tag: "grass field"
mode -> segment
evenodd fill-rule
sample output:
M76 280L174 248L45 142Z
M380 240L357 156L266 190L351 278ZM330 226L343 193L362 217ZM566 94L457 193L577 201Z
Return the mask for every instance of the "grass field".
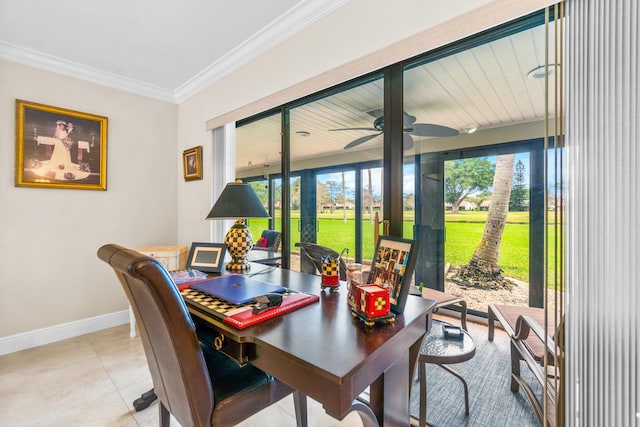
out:
M474 250L482 235L487 215L487 211L465 211L456 215L446 214L445 218L446 234L445 252L447 261L453 266L465 264L470 260ZM529 217L528 212L511 212L508 216L502 240L500 259L500 264L504 271L505 275L528 282L529 256ZM345 246L349 248L350 258L354 257L354 245L352 241L355 231L354 211L347 211L347 221L344 223L342 210L332 213L318 214L318 244L332 248L340 253ZM363 245L363 254L373 254L374 248L373 238L374 234L373 224L366 217L362 224L364 240ZM299 211L292 211L291 226L292 233L291 248L295 248L295 243L299 242ZM248 225L256 241L267 226L267 220L252 219ZM405 219L403 230L405 238L412 238L413 217L409 214ZM277 228L279 228L278 211L276 215Z

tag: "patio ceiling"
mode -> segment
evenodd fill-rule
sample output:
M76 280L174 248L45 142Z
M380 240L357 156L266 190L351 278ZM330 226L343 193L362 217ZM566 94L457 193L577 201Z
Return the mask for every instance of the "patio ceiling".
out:
M545 64L545 26L538 26L410 69L405 72L404 104L406 112L416 117L416 123L428 123L450 127L461 132L458 136L442 138L413 137L415 143L412 151L438 151L466 146L490 144L511 140L515 134L524 138L542 135L545 112L545 78L528 78L528 73L535 68ZM382 79L294 108L291 113L291 141L292 163L300 162L300 168L334 163L338 155L341 163L381 158L382 136L376 137L354 148L344 150L345 145L358 138L377 133L365 130L329 131L338 128L371 128L375 119L381 115L383 87ZM280 144L280 116L276 114L237 129L236 169L244 175L279 172ZM464 133L468 126L477 126L478 132ZM553 51L549 51L549 57L553 59Z

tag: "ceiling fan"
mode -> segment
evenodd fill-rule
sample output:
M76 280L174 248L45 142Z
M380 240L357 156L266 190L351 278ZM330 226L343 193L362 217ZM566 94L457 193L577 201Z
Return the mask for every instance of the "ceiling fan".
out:
M456 130L445 126L423 123L415 123L416 117L405 112L403 121L404 126L403 145L405 150L413 147L413 140L412 135L418 136L437 137L446 137L455 136L460 133ZM384 130L384 118L381 116L375 119L373 123L373 127L362 127L348 128L328 129L332 131L359 130L376 132L376 133L358 138L346 145L343 149L350 149L368 141L382 134Z

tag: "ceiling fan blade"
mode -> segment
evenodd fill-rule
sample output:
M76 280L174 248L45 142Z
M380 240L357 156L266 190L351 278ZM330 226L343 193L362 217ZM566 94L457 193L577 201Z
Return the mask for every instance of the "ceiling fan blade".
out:
M354 128L344 128L330 129L327 131L343 131L356 130L375 131L379 131L379 129L369 127L365 128L361 127L358 127Z
M416 121L416 117L408 113L404 112L403 115L403 125L404 127L408 127L412 126L415 122Z
M403 136L403 150L408 150L413 148L414 144L413 138L412 138L410 134L406 133L404 133Z
M349 149L357 146L374 138L380 135L383 132L379 132L381 133L369 135L362 137L359 138L351 142L344 147L344 149Z
M403 122L405 127L411 126L416 120L416 117L406 112L403 112ZM371 115L371 116L377 119L381 119L383 115L383 109L374 109L367 112Z
M417 136L442 137L446 137L455 136L459 134L458 130L444 126L432 124L418 123L413 125L405 131Z

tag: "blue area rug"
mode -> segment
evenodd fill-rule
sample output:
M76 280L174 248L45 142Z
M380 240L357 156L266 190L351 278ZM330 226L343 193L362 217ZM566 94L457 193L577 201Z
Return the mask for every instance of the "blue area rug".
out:
M493 342L488 342L486 329L477 329L469 324L469 333L473 337L476 347L476 354L471 360L458 364L448 365L462 375L468 383L469 393L470 416L465 416L463 385L460 380L436 365L428 364L426 368L427 376L427 423L434 427L471 426L495 427L516 426L538 426L533 410L522 392L514 393L510 391L510 341L506 335L497 331ZM412 385L410 411L413 417L418 419L420 391L416 367L416 376ZM533 388L534 392L540 397L542 387L538 386L528 368L521 362L521 374Z

